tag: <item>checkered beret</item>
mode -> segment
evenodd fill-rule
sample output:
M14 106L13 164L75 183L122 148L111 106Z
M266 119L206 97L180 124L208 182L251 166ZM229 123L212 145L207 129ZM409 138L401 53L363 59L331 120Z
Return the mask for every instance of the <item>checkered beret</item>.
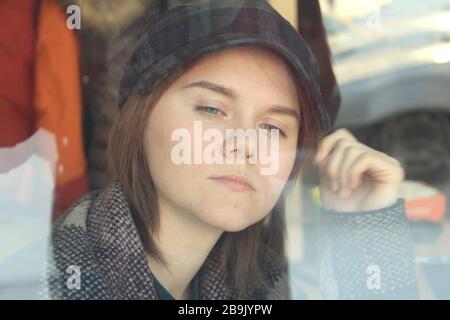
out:
M134 52L125 67L120 87L119 98L119 107L122 107L129 96L136 93L145 94L150 92L168 73L189 63L209 53L223 49L245 45L256 45L269 48L280 54L290 65L307 87L316 105L320 110L324 129L327 133L331 128L330 115L323 102L319 85L319 66L313 54L296 29L269 4L262 0L211 0L182 5L162 13L158 13L151 16L142 31Z

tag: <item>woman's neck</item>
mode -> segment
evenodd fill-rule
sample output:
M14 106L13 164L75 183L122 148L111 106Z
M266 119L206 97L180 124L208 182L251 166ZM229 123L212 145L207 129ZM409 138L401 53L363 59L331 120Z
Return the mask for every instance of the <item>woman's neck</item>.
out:
M148 258L151 271L168 292L176 299L184 299L188 297L190 289L189 284L204 262L223 231L207 225L198 219L191 213L182 211L160 199L159 206L159 215L160 221L157 234L153 238L155 242L166 262L167 268L159 261L151 257Z

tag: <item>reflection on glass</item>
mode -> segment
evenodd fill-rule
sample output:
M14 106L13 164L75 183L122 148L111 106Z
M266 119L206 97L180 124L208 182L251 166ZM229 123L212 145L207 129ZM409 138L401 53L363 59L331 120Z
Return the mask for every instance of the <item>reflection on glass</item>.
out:
M57 157L55 139L53 134L41 128L27 140L12 148L0 148L0 299L22 298L39 298L43 288L45 275L45 266L48 255L48 236L50 229L53 199L55 165Z

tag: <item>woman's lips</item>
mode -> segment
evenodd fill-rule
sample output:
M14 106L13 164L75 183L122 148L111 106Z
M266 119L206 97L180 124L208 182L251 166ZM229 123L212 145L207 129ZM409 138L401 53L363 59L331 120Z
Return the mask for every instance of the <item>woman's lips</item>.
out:
M221 183L233 190L236 191L240 192L245 191L255 191L255 190L251 184L244 178L239 176L233 175L227 175L223 176L217 176L209 177L209 179L211 179Z

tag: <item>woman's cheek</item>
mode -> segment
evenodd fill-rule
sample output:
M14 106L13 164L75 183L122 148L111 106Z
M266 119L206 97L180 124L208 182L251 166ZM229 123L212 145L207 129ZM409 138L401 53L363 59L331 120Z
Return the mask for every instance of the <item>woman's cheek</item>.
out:
M149 139L151 142L151 150L153 150L159 154L159 161L164 161L170 165L174 164L171 158L172 151L175 146L181 142L188 141L193 135L193 123L175 116L173 117L167 117L171 120L162 122L151 122L152 127L149 133ZM183 137L179 137L181 133Z
M293 160L290 154L281 153L278 161L276 173L269 175L260 175L259 177L264 187L264 191L262 193L266 199L272 202L276 202L282 191L288 179L292 169L295 158Z
M294 165L296 157L296 152L297 152L296 148L291 147L291 145L287 145L285 146L281 145L280 148L278 155L278 169L275 175L274 175L278 180L282 181L286 181L290 175Z

